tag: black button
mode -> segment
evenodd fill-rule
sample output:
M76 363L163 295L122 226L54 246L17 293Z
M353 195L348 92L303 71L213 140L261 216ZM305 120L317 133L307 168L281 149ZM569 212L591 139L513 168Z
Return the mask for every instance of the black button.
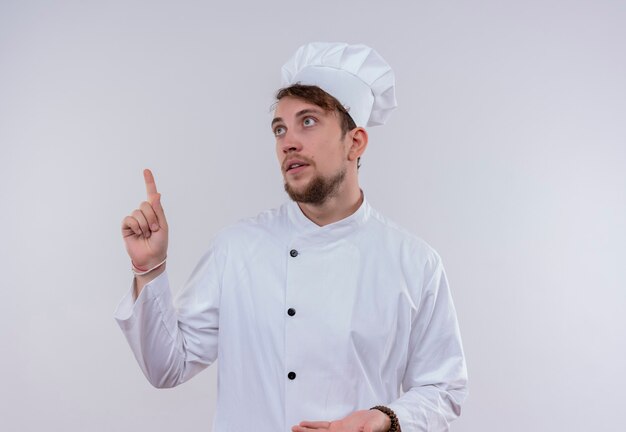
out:
M296 377L296 376L295 372L290 372L288 373L288 377L290 380L294 380Z
M295 258L296 257L298 256L298 251L294 249L293 248L290 252L290 256Z
M289 308L287 312L289 316L294 316L296 313L295 309L291 308Z

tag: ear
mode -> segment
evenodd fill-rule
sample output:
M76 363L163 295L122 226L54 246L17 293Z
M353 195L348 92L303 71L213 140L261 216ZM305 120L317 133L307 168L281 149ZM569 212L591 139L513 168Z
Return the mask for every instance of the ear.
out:
M349 134L352 138L348 154L348 160L355 161L364 153L368 143L368 135L366 130L362 127L358 127L349 132Z

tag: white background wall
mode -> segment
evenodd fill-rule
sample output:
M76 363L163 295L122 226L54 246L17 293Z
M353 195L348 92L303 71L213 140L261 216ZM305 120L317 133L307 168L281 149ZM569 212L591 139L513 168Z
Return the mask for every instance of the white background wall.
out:
M396 70L399 108L385 127L373 129L361 172L363 187L374 207L430 242L444 258L457 306L470 373L470 396L453 430L457 432L622 431L626 354L626 171L626 1L586 0L363 2L37 1L1 0L0 5L0 241L1 427L3 431L208 431L215 407L215 367L174 390L155 390L146 382L111 315L132 280L120 233L120 221L145 198L141 169L149 166L154 171L171 227L168 269L172 283L181 287L217 229L285 201L269 123L273 91L279 86L279 68L301 44L313 40L363 42L376 48Z

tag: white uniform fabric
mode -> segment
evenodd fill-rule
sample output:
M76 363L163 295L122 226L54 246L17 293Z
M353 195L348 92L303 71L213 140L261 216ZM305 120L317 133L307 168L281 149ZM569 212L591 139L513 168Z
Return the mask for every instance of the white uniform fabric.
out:
M457 417L466 394L467 373L456 315L440 257L429 245L380 216L365 200L358 210L346 219L321 227L310 221L293 201L219 232L173 304L166 271L146 285L135 302L131 289L114 314L148 380L156 387L171 387L183 383L219 358L217 411L214 421L214 432L238 432L248 430L253 423L255 431L266 432L288 431L302 420L336 420L358 410L385 404L396 412L403 432L447 431L449 422Z

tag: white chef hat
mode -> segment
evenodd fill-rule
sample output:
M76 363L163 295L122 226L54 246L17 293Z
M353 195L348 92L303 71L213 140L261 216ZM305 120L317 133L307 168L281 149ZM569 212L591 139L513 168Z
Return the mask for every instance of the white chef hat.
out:
M337 43L313 42L300 47L293 56L282 68L282 85L286 87L298 83L305 85L316 85L337 99L345 107L357 126L374 126L384 124L397 105L395 94L395 79L393 71L387 63L375 50L362 44L352 45Z

